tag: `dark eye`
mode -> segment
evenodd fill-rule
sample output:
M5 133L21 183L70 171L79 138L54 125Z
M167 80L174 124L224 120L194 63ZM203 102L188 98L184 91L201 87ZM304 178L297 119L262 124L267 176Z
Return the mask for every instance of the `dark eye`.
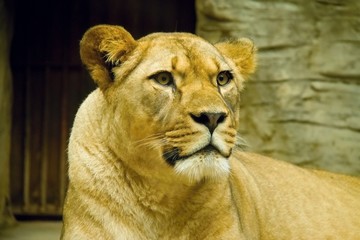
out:
M229 83L233 78L233 76L231 72L229 71L223 71L219 73L217 77L217 83L219 86L223 86Z
M165 86L168 86L173 84L173 77L171 73L169 72L163 71L165 72L160 72L153 75L150 78L154 80L158 83Z

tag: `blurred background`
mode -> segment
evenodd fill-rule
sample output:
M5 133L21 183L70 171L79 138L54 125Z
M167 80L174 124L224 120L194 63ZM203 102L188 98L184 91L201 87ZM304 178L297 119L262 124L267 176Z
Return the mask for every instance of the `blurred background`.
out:
M81 102L95 86L80 61L78 45L83 33L90 27L97 24L110 24L123 25L136 39L152 32L165 32L182 31L196 33L212 43L231 38L247 37L252 39L259 50L258 67L257 73L248 81L242 96L242 110L240 132L249 145L249 150L307 167L317 168L354 175L360 175L360 2L356 0L315 0L311 1L293 0L106 0L63 0L59 1L45 0L22 1L18 0L0 0L0 225L9 225L13 220L13 214L18 219L60 219L67 182L66 147L73 119Z

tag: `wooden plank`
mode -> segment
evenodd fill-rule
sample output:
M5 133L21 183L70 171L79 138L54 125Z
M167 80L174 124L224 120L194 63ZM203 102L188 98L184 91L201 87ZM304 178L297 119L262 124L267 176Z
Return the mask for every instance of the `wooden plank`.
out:
M13 81L13 88L17 90L13 92L13 103L16 108L13 108L12 119L12 126L11 149L10 174L10 183L11 197L13 205L19 206L23 206L24 202L24 165L25 161L24 146L25 141L24 136L25 131L24 127L25 117L25 106L26 86L24 81ZM26 79L26 69L18 67L13 69L13 79Z
M64 202L67 185L67 156L66 152L68 139L69 135L68 112L69 114L68 105L68 88L69 82L68 84L69 74L69 69L66 65L64 68L62 81L61 102L61 125L60 130L61 128L60 139L60 159L59 163L60 179L59 184L60 182L59 188L60 212L64 203Z
M30 130L30 124L29 122L31 118L31 99L30 88L28 79L30 79L30 69L28 66L26 69L26 79L25 79L28 84L26 84L26 95L25 99L26 99L25 109L26 113L25 126L25 141L24 172L23 186L24 206L23 205L24 211L25 211L30 208L30 177L31 157L30 140L31 142L30 135L31 131Z
M49 105L50 97L52 93L49 90L49 85L51 84L50 79L49 67L45 67L44 70L45 74L44 75L43 88L44 86L44 99L43 103L44 107L44 111L42 119L42 127L41 131L42 139L42 154L41 158L40 187L40 201L39 212L46 212L47 198L48 175L48 170L49 140L48 136L49 126L49 120L50 116Z
M47 127L48 149L47 160L49 164L47 170L47 208L51 208L60 209L60 199L59 195L60 181L60 171L59 171L61 140L61 104L62 100L61 97L62 85L63 85L62 81L63 71L64 67L57 67L55 68L50 68L49 80L48 78L47 81L49 84L46 91L51 94L47 97L47 112L48 129Z
M36 209L39 209L41 200L41 166L42 156L43 146L42 148L43 137L42 133L43 129L44 101L44 68L31 68L30 75L28 80L29 88L30 88L29 95L30 102L29 104L31 115L26 117L29 130L26 137L29 139L28 143L30 150L30 172L29 197L30 211L36 211Z

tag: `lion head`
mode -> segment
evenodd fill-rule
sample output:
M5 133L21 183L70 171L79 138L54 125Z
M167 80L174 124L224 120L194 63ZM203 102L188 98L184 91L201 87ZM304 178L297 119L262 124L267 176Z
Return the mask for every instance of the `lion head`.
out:
M159 178L174 178L195 182L205 179L216 179L229 174L229 164L228 159L237 143L237 135L240 94L245 78L255 70L255 47L249 39L241 39L213 45L199 37L188 33L155 33L136 40L121 26L99 25L88 30L81 41L80 46L81 59L88 69L99 89L93 93L95 100L87 104L88 118L82 120L91 122L97 144L106 145L107 151L111 151L114 157L139 174Z

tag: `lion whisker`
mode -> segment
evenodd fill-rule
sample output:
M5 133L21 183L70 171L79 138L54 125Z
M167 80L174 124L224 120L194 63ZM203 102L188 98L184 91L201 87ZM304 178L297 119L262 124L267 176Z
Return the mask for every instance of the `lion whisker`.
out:
M165 142L164 135L161 133L156 133L158 134L151 135L149 136L134 142L133 145L136 147L146 147L150 149L152 149L163 146Z
M249 145L245 139L243 138L238 134L237 133L236 138L235 146L238 150L245 151L249 146Z

